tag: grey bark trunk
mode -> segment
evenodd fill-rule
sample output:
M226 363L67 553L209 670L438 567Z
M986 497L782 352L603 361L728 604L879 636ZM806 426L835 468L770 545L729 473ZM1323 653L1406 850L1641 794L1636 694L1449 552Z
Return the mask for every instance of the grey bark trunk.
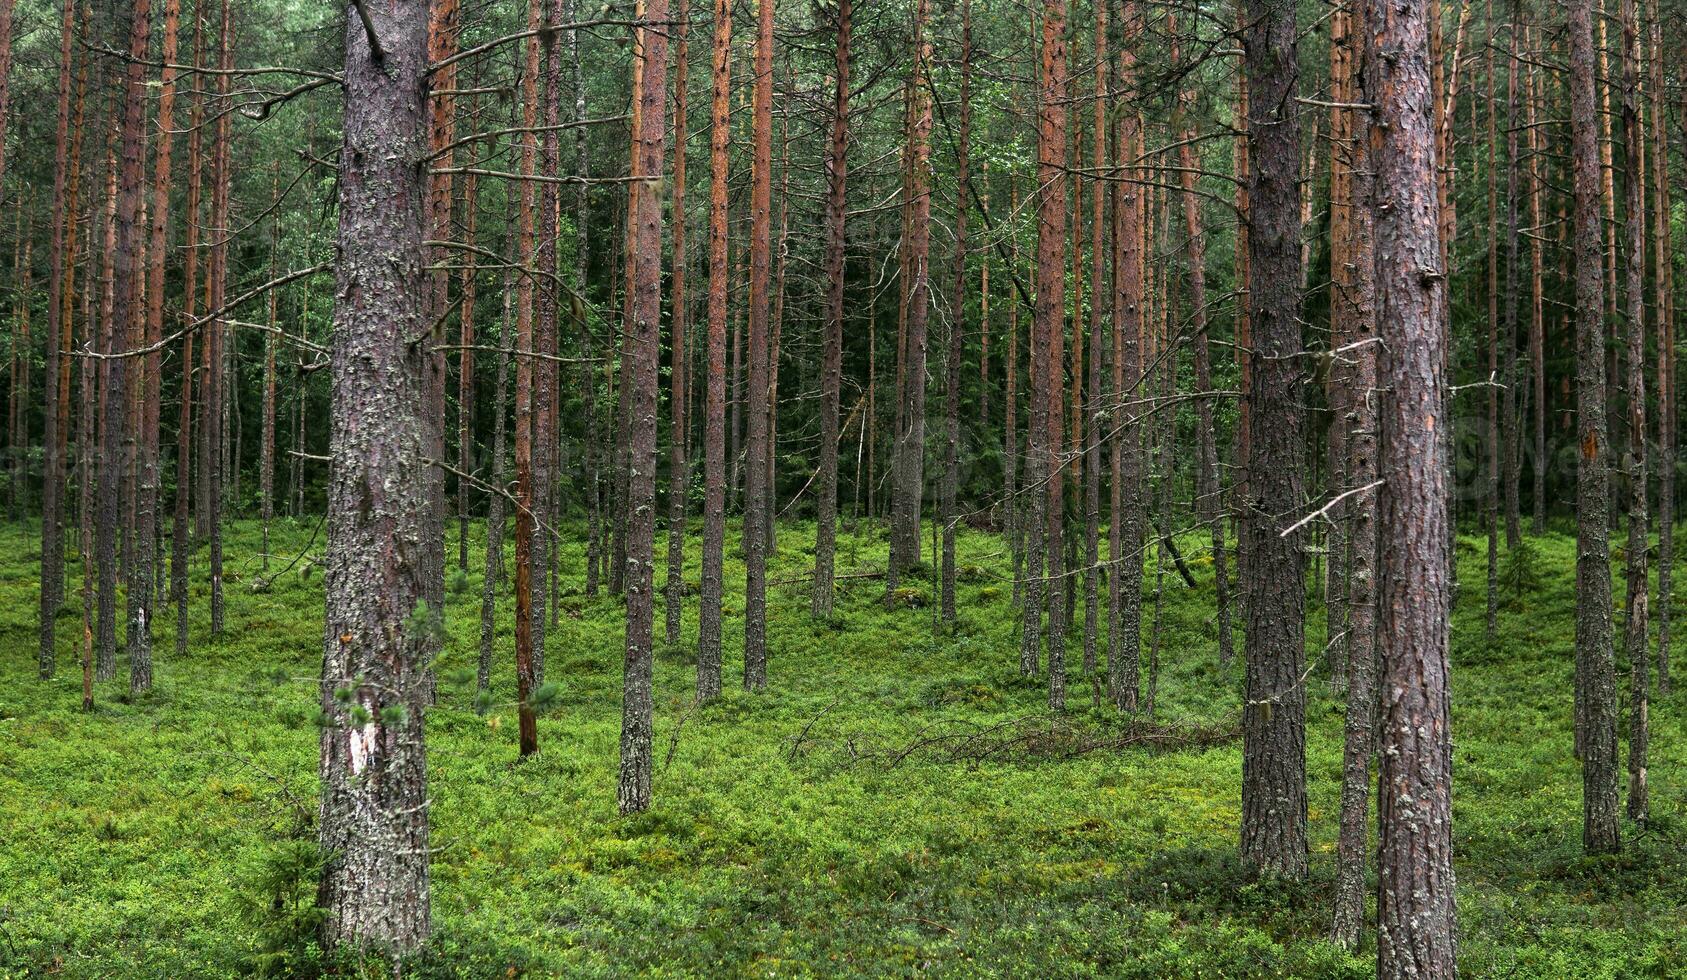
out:
M432 505L425 456L429 422L423 417L427 324L423 311L423 162L426 156L427 3L414 1L368 6L369 32L355 15L347 18L344 141L339 174L339 245L332 365L333 396L322 707L329 721L321 733L321 845L327 857L320 890L326 941L330 944L405 950L423 943L429 934L428 810L423 712L426 701L427 656L441 627L438 609L427 606L428 553L421 537L428 530Z

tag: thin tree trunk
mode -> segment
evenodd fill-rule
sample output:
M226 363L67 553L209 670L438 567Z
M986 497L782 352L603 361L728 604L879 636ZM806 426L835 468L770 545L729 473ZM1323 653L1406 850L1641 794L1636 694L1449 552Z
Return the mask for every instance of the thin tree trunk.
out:
M1506 548L1509 554L1521 545L1520 491L1521 459L1519 418L1521 410L1517 365L1519 245L1519 150L1518 127L1506 125L1506 180L1505 197L1506 221L1504 338L1501 362L1501 379L1504 384L1501 421L1503 464L1500 476L1502 482ZM1519 96L1520 45L1521 41L1519 22L1520 2L1514 0L1508 29L1510 50L1507 59L1506 107L1509 114L1516 114Z
M1626 574L1625 645L1631 673L1627 816L1644 825L1649 815L1647 764L1649 734L1648 563L1648 512L1646 462L1645 374L1644 193L1644 139L1640 115L1640 57L1636 0L1622 0L1620 7L1622 30L1622 124L1625 154L1624 166L1626 262L1626 367L1629 442L1626 463L1629 494Z
M486 526L485 569L483 580L479 656L477 668L477 706L490 703L497 583L502 566L502 553L507 512L503 493L490 493L489 498L489 513ZM508 398L509 364L513 268L520 254L512 237L506 269L502 278L503 308L500 327L493 413L493 437L491 454L491 486L502 489L505 485L506 403Z
M516 670L519 731L519 754L524 757L539 750L532 696L535 691L533 589L535 519L534 508L539 506L535 483L532 415L534 411L535 385L532 355L517 357L514 426L516 482L514 559L515 563ZM522 86L523 133L520 155L521 174L530 178L535 172L537 160L538 80L541 64L539 39L534 35L526 41ZM517 249L524 269L536 265L534 182L523 180L519 190ZM518 286L516 350L526 352L534 351L534 302L535 276L530 273L521 275ZM540 25L543 0L529 0L528 29L537 33Z
M224 623L223 544L222 540L223 478L217 454L224 438L224 345L228 327L226 321L219 318L206 326L205 361L208 368L204 390L203 412L206 451L201 456L201 471L208 473L206 502L211 591L211 630L213 638L221 635ZM213 237L206 288L207 312L222 310L225 295L228 258L230 191L232 183L230 109L228 103L232 80L232 14L230 0L223 0L219 41L218 109L212 158L212 195L209 232Z
M1200 163L1196 154L1197 136L1191 110L1197 95L1190 87L1180 94L1180 112L1183 116L1178 155L1187 256L1190 315L1188 322L1193 348L1193 365L1196 390L1204 393L1213 390L1209 349L1205 266L1206 260L1205 239L1196 184ZM1221 482L1218 467L1213 404L1208 396L1197 400L1197 517L1210 525L1210 544L1213 559L1217 623L1221 662L1227 663L1233 654L1225 548L1224 525L1221 515ZM1332 222L1336 208L1332 203Z
M321 846L326 858L320 895L328 943L400 952L419 946L429 936L428 805L423 715L427 692L427 658L442 627L437 610L425 613L427 558L409 548L426 530L430 512L425 395L428 326L423 301L427 29L424 3L369 7L369 34L355 16L347 18L344 145L339 172L339 256L333 348L332 477L330 482L322 709L329 722L321 734Z
M966 337L967 265L968 241L966 191L970 181L969 165L972 117L971 94L972 72L972 0L961 0L959 120L955 149L956 204L954 218L953 286L945 358L945 429L944 470L937 518L941 528L941 562L940 613L944 623L954 623L956 616L956 503L959 479L961 378L963 349Z
M1541 200L1543 185L1540 174L1536 97L1536 68L1532 61L1527 68L1524 118L1526 131L1527 185L1530 211L1529 224L1537 233L1530 237L1531 287L1532 308L1531 313L1530 348L1534 410L1533 513L1532 532L1538 536L1546 531L1546 480L1548 464L1546 441L1548 409L1546 390L1543 266L1544 242L1540 236L1542 225ZM1532 32L1525 26L1525 49L1532 51Z
M1038 117L1038 261L1035 318L1042 343L1033 345L1043 363L1040 377L1047 403L1042 451L1045 482L1044 542L1048 619L1049 709L1065 710L1065 661L1064 490L1067 478L1061 470L1064 444L1061 371L1063 363L1064 278L1063 259L1066 231L1067 66L1065 33L1067 8L1064 0L1044 0Z
M261 568L267 572L269 568L270 538L270 523L274 514L273 496L274 478L276 385L276 354L277 340L274 331L264 335L263 398L261 415L260 456L260 512L262 539ZM269 276L272 280L277 275L280 240L279 159L272 166L272 194L270 208L274 215L273 237L270 250ZM268 325L271 331L279 330L278 311L279 290L271 290L268 296Z
M532 365L534 385L532 418L520 421L532 425L534 517L553 526L557 515L556 459L557 453L556 425L557 363L541 356ZM534 263L539 274L535 279L535 324L531 350L541 354L556 354L560 302L555 278L560 185L548 180L539 186ZM560 104L562 67L554 30L541 36L540 106L542 114L538 166L541 176L554 178L560 173ZM545 684L547 654L547 584L554 570L556 541L549 531L534 536L532 547L533 682L536 688ZM547 28L563 22L562 0L546 0L541 17Z
M428 457L439 462L426 473L431 507L424 544L428 563L428 601L444 610L446 556L445 527L447 502L445 490L447 358L444 348L451 274L445 266L457 258L442 246L430 250L433 266L426 279L427 301L424 307L430 327L424 364ZM428 100L428 140L436 171L429 175L426 188L425 217L429 238L436 241L453 240L453 173L437 171L453 168L456 131L456 98L448 93L455 88L458 75L454 63L435 71L430 83L440 91ZM457 52L460 17L459 0L428 0L428 55L430 63L443 62Z
M1367 822L1376 719L1378 509L1375 489L1360 492L1345 505L1347 558L1345 672L1347 681L1340 821L1337 848L1337 879L1331 938L1349 951L1357 947L1364 924L1368 852ZM1342 289L1338 300L1344 323L1345 352L1343 413L1335 418L1346 451L1344 493L1375 485L1378 475L1378 372L1374 236L1376 211L1370 111L1345 109L1346 161ZM1361 6L1346 17L1343 90L1337 101L1363 100L1361 48L1367 35L1366 10Z
M146 111L145 62L149 49L151 22L150 0L140 0L132 7L129 31L129 60L124 67L121 109L119 168L116 175L111 262L112 315L107 327L108 353L142 345L145 319L140 305L143 268L141 204ZM116 563L120 498L123 488L125 455L134 450L135 435L128 417L128 361L126 357L106 361L103 397L107 405L102 420L99 533L100 592L99 649L101 680L115 676L118 571ZM148 588L128 588L128 636L132 664L138 657L142 666L131 678L131 687L140 691L151 685L149 633L143 619ZM150 528L143 543L137 536L130 538L136 548L151 548ZM144 362L135 381L145 385Z
M769 519L767 473L769 394L769 290L771 271L772 111L774 0L759 0L754 74L751 198L750 285L746 355L748 363L747 432L744 468L745 502L742 536L746 572L744 688L756 692L766 686L766 523Z
M658 364L662 299L662 231L664 150L668 49L667 29L641 29L642 68L634 178L640 182L633 229L634 279L628 284L634 295L634 321L629 335L633 361L628 450L628 497L625 503L627 568L624 583L627 605L625 633L624 686L617 805L622 814L642 812L650 807L653 746L654 536ZM661 24L668 19L668 0L645 0L645 17ZM771 1L764 16L766 38L771 41Z
M1657 622L1657 683L1660 694L1670 693L1669 668L1672 633L1675 475L1676 467L1675 428L1675 324L1672 233L1672 209L1669 183L1666 93L1659 3L1653 0L1647 5L1650 13L1652 121L1654 192L1654 285L1656 292L1658 439L1656 469L1659 475L1657 509L1658 560L1657 567L1657 597L1654 615Z
M731 0L714 0L711 54L711 166L707 348L707 372L704 437L704 532L702 562L698 664L696 694L700 702L712 701L721 695L721 624L724 563L726 447L726 340L728 309L728 202L730 115Z
M1012 603L1017 607L1021 605L1025 579L1023 572L1025 553L1025 507L1018 480L1023 464L1019 438L1019 394L1018 385L1020 320L1021 304L1016 302L1010 305L1005 373L1004 406L1004 496L1008 526L1008 541L1013 563L1013 580ZM1010 279L1020 274L1019 238L1015 234L1010 241ZM1017 214L1019 205L1018 181L1010 176L1010 210Z
M158 506L160 498L159 429L162 394L161 358L155 349L142 358L144 386L139 399L141 432L137 442L136 527L137 562L130 590L130 627L131 691L136 693L150 689L152 682L152 631L156 596L150 585L156 577L160 560L157 549ZM179 58L180 0L166 0L163 15L162 62L157 114L158 139L151 192L149 266L145 283L145 325L141 339L148 349L159 343L163 335L165 277L169 240L169 195L171 186L176 68Z
M689 299L687 291L686 188L688 40L690 0L679 0L674 50L674 137L672 211L672 269L671 302L672 331L669 403L670 408L667 571L664 591L666 643L671 647L680 644L684 598L684 542L686 527L686 504L691 482L687 451L689 382Z
M1487 266L1487 356L1485 480L1483 498L1483 518L1487 541L1487 572L1485 635L1490 646L1495 642L1497 631L1499 517L1501 487L1501 430L1499 385L1499 286L1497 170L1498 166L1497 116L1498 112L1495 76L1495 32L1493 0L1486 0L1485 9L1488 36L1486 45L1486 174L1487 196L1486 218Z
M63 525L66 423L68 416L68 372L70 359L60 353L68 349L71 330L76 225L74 203L75 189L69 177L68 147L79 145L78 135L70 130L75 0L61 0L63 8L59 59L57 119L52 192L49 274L43 450L42 528L38 666L40 678L49 679L56 673L57 657L56 619L64 594L64 530Z
M170 592L175 598L175 655L179 661L187 655L187 566L193 557L189 537L189 502L192 498L192 454L194 439L194 330L182 333L182 396L175 420L175 517L170 528ZM199 295L199 210L204 162L201 151L204 140L201 122L204 117L204 96L194 88L187 117L187 227L182 269L182 321L195 322ZM206 20L197 4L194 8L194 67L202 66L206 52Z
M468 247L462 255L461 286L461 303L459 316L458 398L457 415L457 467L459 471L457 491L458 543L458 567L460 572L467 573L470 500L473 486L460 475L474 472L474 406L476 390L474 348L476 341L475 321L478 274L476 256L478 201L477 174L464 175L463 204L465 215L464 240ZM501 396L497 402L501 420L503 401ZM500 338L499 349L507 348L507 340ZM488 548L492 531L488 524ZM502 385L504 376L501 371L498 383ZM494 481L493 486L502 488L502 483Z
M1135 406L1142 372L1142 317L1143 279L1141 190L1135 182L1114 182L1113 251L1113 323L1112 404L1119 407L1120 417L1113 424L1111 438L1110 538L1108 692L1118 710L1136 712L1139 697L1143 520L1142 483L1142 423ZM1123 35L1118 68L1119 99L1127 107L1120 114L1113 158L1115 168L1136 161L1141 126L1132 106L1135 98L1135 45L1141 29L1141 12L1136 0L1125 0L1122 10Z
M1100 432L1105 420L1112 416L1102 410L1102 373L1106 300L1111 299L1102 282L1108 265L1105 233L1107 189L1103 180L1091 181L1091 299L1086 387L1085 439L1083 444L1085 527L1085 553L1083 665L1085 676L1094 677L1098 664L1099 593L1101 569L1099 535L1101 470L1102 464ZM1107 7L1104 3L1097 5L1095 32L1095 81L1092 126L1092 165L1098 172L1104 167L1109 147L1107 124L1108 92Z
M826 294L821 391L821 432L814 578L810 611L815 618L829 618L833 610L836 536L838 445L844 311L844 288L847 199L847 159L849 139L850 47L852 24L852 0L839 0L835 15L834 86L830 134L826 164L827 190L825 272Z

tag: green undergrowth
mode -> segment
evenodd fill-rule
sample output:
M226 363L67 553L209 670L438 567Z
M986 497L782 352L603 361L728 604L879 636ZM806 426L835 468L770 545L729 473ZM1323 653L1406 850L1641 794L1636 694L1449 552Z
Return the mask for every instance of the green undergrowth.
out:
M1250 879L1238 863L1240 665L1219 666L1210 565L1193 535L1184 544L1198 587L1166 574L1157 718L1127 722L1098 704L1075 630L1066 658L1074 668L1066 716L1048 716L1044 683L1019 677L1010 562L1001 537L970 531L960 541L959 623L936 623L936 584L923 572L885 603L882 527L842 536L837 611L826 621L810 617L804 579L812 559L812 525L782 525L770 572L769 689L757 695L740 690L742 562L728 553L726 697L709 707L691 707L697 600L688 598L683 642L657 648L655 809L640 817L615 815L622 602L582 594L583 543L571 528L545 671L556 693L539 723L541 754L517 763L510 604L500 605L493 703L480 714L474 690L483 528L472 529L470 569L451 575L437 706L428 713L435 940L406 977L677 976L1367 977L1375 946L1350 957L1325 942L1338 810L1342 704L1329 687L1321 605L1310 600L1308 750L1312 875L1304 884ZM158 619L157 688L130 700L125 677L97 685L94 712L80 710L79 600L61 614L58 677L36 679L37 529L0 527L0 978L379 974L375 964L326 963L313 941L314 832L322 581L309 559L323 548L315 520L276 522L270 572L261 568L259 528L243 522L228 531L228 630L210 638L204 565L195 565L188 657L175 657L173 611ZM1573 541L1552 534L1503 567L1498 640L1484 639L1485 547L1460 541L1462 589L1454 629L1455 817L1461 964L1467 976L1626 977L1687 975L1687 821L1679 695L1654 703L1651 826L1625 825L1626 851L1609 859L1580 855L1580 771L1570 753ZM688 586L698 584L697 537L688 538Z

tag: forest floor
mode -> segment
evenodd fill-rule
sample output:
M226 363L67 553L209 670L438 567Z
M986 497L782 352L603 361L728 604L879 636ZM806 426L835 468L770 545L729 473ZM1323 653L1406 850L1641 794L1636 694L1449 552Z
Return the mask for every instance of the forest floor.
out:
M564 542L561 616L549 639L546 673L561 689L539 724L541 754L517 763L509 603L501 604L493 707L476 713L474 682L482 574L478 525L468 573L453 573L436 708L428 712L435 944L406 976L681 976L1366 977L1373 971L1374 936L1351 958L1324 941L1334 874L1343 711L1322 658L1313 667L1307 739L1313 877L1305 885L1249 881L1238 866L1240 665L1218 665L1210 565L1188 541L1198 588L1166 574L1157 727L1126 726L1075 670L1065 717L1047 715L1045 685L1019 677L1010 566L1000 537L973 532L963 537L958 626L938 630L931 603L886 610L881 579L843 579L835 618L812 621L803 580L811 561L812 525L782 526L770 577L769 688L752 696L739 687L741 565L728 554L726 697L692 711L696 599L687 599L684 645L658 650L655 808L644 816L617 817L614 796L620 708L622 603L581 595L582 542ZM228 531L228 630L210 639L204 567L195 568L189 658L175 658L173 612L159 618L156 690L131 702L121 661L118 680L98 685L94 713L81 711L77 601L61 613L59 678L36 679L37 530L0 527L0 977L189 977L311 972L318 955L310 945L322 584L302 560L259 593L258 526L241 522ZM1579 767L1570 753L1574 542L1556 534L1533 541L1533 559L1508 563L1498 643L1484 641L1483 543L1460 541L1463 588L1454 626L1455 821L1461 970L1470 977L1687 977L1687 736L1680 693L1654 702L1651 826L1627 825L1620 857L1582 857ZM323 548L315 520L276 522L273 567ZM880 526L839 543L839 572L873 569L887 551ZM1323 649L1322 609L1311 601L1308 651ZM688 540L688 584L698 576L698 543ZM914 580L913 602L933 598L932 582ZM1082 665L1076 630L1067 663Z

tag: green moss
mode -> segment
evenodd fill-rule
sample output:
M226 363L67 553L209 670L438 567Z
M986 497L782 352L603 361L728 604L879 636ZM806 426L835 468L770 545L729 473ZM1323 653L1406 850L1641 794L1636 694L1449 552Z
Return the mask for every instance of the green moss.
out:
M1311 685L1307 747L1313 873L1308 883L1251 881L1235 861L1241 748L1232 740L1189 749L896 754L924 737L994 730L1044 714L1044 683L1020 678L1010 559L998 535L962 533L961 625L934 632L933 610L886 603L882 579L840 578L834 617L812 621L802 580L811 562L812 524L782 525L769 589L770 690L753 696L737 688L741 621L727 616L725 698L692 708L697 605L688 601L681 642L658 651L655 810L633 819L615 815L614 784L620 713L622 602L570 590L548 644L550 689L537 758L516 763L511 604L501 597L491 697L476 705L481 564L454 575L443 612L438 704L428 712L435 940L407 977L781 976L1362 977L1370 974L1374 946L1350 957L1324 942L1339 802L1341 703L1324 682ZM383 975L378 964L327 964L311 941L322 596L320 575L273 574L268 591L230 588L227 633L213 641L197 564L187 659L175 657L173 609L157 623L157 691L128 703L124 679L96 686L94 713L81 712L78 613L60 620L59 678L35 678L34 529L2 527L0 532L0 978L142 976ZM1687 744L1675 696L1654 703L1651 827L1628 827L1625 853L1595 860L1580 855L1580 772L1570 753L1573 540L1549 535L1513 565L1497 643L1483 640L1484 549L1461 543L1463 589L1454 623L1455 805L1461 964L1467 976L1616 977L1687 974L1687 814L1681 771ZM1166 590L1159 720L1193 729L1230 725L1239 709L1240 666L1218 667L1209 563L1191 561L1201 588ZM839 538L840 574L882 570L884 529L869 524ZM1086 737L1121 729L1109 708L1091 706L1091 684L1073 677L1069 727ZM228 533L229 562L259 575L257 526L238 523ZM311 549L312 525L278 521L273 552ZM742 562L728 558L726 606L741 610ZM559 555L569 576L584 564L578 527ZM686 577L697 582L701 546L688 540ZM1311 657L1325 645L1316 612L1307 632ZM1205 543L1192 534L1179 544L1195 560ZM1082 662L1075 631L1066 662Z

